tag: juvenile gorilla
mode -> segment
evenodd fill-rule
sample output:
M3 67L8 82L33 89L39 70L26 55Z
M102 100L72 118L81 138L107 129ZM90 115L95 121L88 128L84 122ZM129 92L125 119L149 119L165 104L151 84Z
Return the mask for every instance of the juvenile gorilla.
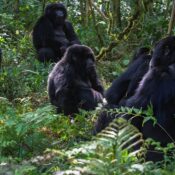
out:
M94 55L92 51L89 47L75 44L75 45L69 47L66 52L64 56L55 66L49 75L48 80L48 92L51 103L57 107L57 111L58 113L62 112L66 115L77 113L79 108L87 110L92 110L96 107L99 102L102 102L103 96L103 88L97 76L95 65Z
M105 96L109 104L116 105L123 104L125 100L132 96L135 92L136 88L137 88L139 83L144 75L148 70L149 64L151 57L152 56L147 53L149 53L149 49L144 47L142 48L140 48L135 54L131 62L125 72L121 74L118 78L113 81L112 85L107 91Z
M175 138L175 116L174 118L175 110L175 68L174 70L175 62L175 37L168 37L161 40L156 46L154 50L152 58L148 72L146 73L141 81L139 86L137 89L135 94L125 102L125 106L146 109L151 104L153 108L153 113L157 120L157 124L154 126L152 121L146 122L142 127L143 118L139 117L135 117L132 122L143 134L144 138L152 138L157 141L161 142L162 146L165 146L167 143L174 142ZM107 125L104 121L108 122L112 121L114 115L109 117L103 113L99 118L96 124L97 131L99 131ZM150 155L148 151L147 159L156 161L162 159L161 154L159 155L152 152L151 151ZM126 115L124 118L129 119L133 116Z
M37 52L39 61L44 62L50 61L55 62L57 62L61 58L65 51L68 46L75 44L80 44L80 42L75 33L72 24L67 20L66 19L67 15L67 11L64 5L60 3L53 3L48 5L47 4L44 15L40 17L36 24L35 25L33 31L33 43L35 48Z

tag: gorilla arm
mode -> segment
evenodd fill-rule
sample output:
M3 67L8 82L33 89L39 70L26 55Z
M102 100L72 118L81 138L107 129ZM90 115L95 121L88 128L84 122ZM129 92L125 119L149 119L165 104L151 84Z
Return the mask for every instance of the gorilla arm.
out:
M74 92L74 88L71 87L73 87L75 83L74 82L75 76L73 68L70 66L63 63L65 62L61 61L60 62L56 64L52 71L49 75L48 82L48 91L49 97L51 104L56 106L57 108L57 112L67 111L68 110L66 106L73 106L71 105L72 101L74 101L74 94L77 94ZM66 110L65 108L66 107ZM70 109L69 110L70 112ZM72 112L72 109L71 110Z
M95 64L89 63L89 66L87 66L87 71L88 77L90 81L91 85L93 89L99 92L103 95L104 91L103 87L101 83L98 78L95 66Z
M48 47L48 42L49 44L51 39L52 41L54 37L54 30L52 25L50 21L46 17L42 16L37 22L35 26L34 27L32 35L33 35L33 41L34 45L37 50L44 47Z
M135 76L136 72L140 69L140 67L143 63L143 59L137 59L133 62L132 62L126 70L126 71L121 74L118 78L114 80L111 86L106 92L106 98L109 104L113 104L118 105L121 99L125 97L126 97L128 88L132 80ZM137 84L138 84L138 82L134 82ZM133 87L133 84L132 85Z
M70 41L70 45L77 44L81 44L81 43L78 38L71 23L72 22L70 22L66 20L65 22L64 29L67 39Z

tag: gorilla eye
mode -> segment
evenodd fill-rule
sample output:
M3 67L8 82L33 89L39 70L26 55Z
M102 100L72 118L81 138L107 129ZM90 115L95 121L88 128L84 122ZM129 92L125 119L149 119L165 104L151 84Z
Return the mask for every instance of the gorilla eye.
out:
M86 55L86 58L90 58L93 59L93 54L90 53Z

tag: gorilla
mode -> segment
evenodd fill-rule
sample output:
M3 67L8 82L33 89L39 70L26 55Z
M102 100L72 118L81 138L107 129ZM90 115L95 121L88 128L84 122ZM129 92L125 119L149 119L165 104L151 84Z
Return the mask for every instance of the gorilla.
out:
M69 47L60 61L55 65L48 78L48 93L51 103L57 107L57 112L59 113L64 112L65 115L70 115L78 112L78 109L81 108L85 110L92 110L96 107L98 103L102 102L103 98L103 88L97 76L93 51L89 47L82 45L78 45L76 44Z
M152 105L154 115L157 121L157 123L153 126L153 122L149 120L143 125L142 125L144 117L136 117L130 122L133 124L141 131L145 139L147 138L151 138L155 140L160 142L162 146L166 146L169 142L175 142L175 116L174 118L175 110L175 66L175 39L174 35L169 37L165 38L158 42L154 49L148 72L144 76L139 85L134 95L125 101L124 106L128 107L141 108L144 110L150 105ZM106 113L102 113L102 114L97 121L96 126L96 130L99 131L103 129L110 121L112 121L115 115L111 115L108 117ZM154 153L154 148L150 148L151 152L148 151L147 156L148 160L158 161L162 159L162 154ZM129 120L133 117L130 115L126 115L123 117Z
M75 32L71 23L67 20L66 21L67 15L67 11L65 7L62 3L53 3L46 6L45 11L43 16L41 16L34 26L32 36L33 34L33 43L38 55L38 60L42 62L53 61L51 62L56 62L60 60L64 53L67 47L74 44L80 44L80 42Z
M133 95L136 89L144 74L148 71L149 63L151 59L151 55L147 54L149 53L149 48L143 47L138 50L133 57L133 58L126 71L119 76L118 78L113 81L112 85L107 91L105 95L106 98L108 103L111 104L116 105L124 103L125 100Z
M143 78L134 96L127 100L125 106L146 109L149 104L151 104L153 108L153 113L157 120L157 123L154 127L151 121L145 123L142 128L142 122L138 120L134 122L136 122L136 126L140 128L145 138L152 138L155 140L160 142L162 146L166 146L168 143L173 142L175 143L175 116L174 118L175 110L175 68L174 70L175 62L175 37L171 36L163 39L157 44L153 53L152 59L150 63L150 67L149 70ZM154 161L161 160L161 155L157 155L148 152L147 159L153 159Z

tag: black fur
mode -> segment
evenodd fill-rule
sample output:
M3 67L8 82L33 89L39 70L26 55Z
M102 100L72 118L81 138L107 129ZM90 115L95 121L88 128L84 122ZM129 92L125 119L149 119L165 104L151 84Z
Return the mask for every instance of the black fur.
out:
M33 31L33 42L34 46L37 51L39 61L44 62L50 61L57 62L61 58L65 51L68 46L75 44L80 44L80 42L76 35L76 34L71 23L67 20L66 19L67 15L67 11L65 7L62 3L53 3L48 5L47 4L44 15L40 17L36 24L35 25Z
M55 66L49 75L48 82L48 92L51 103L57 107L57 113L63 112L67 115L70 114L77 113L79 108L87 110L92 110L96 107L99 102L102 102L103 94L103 88L97 76L96 71L95 64L94 55L92 51L89 47L75 44L75 45L69 47L66 52L64 56Z
M140 57L142 55L149 54L150 50L148 47L142 47L137 50L136 51L134 54L130 64Z
M151 57L152 56L148 55L148 48L140 48L136 54L134 55L133 59L130 64L126 71L119 76L118 78L113 81L112 85L107 91L105 96L109 104L115 104L113 105L123 104L125 100L132 96L137 88L139 83L144 75L147 71L149 66L149 64Z

